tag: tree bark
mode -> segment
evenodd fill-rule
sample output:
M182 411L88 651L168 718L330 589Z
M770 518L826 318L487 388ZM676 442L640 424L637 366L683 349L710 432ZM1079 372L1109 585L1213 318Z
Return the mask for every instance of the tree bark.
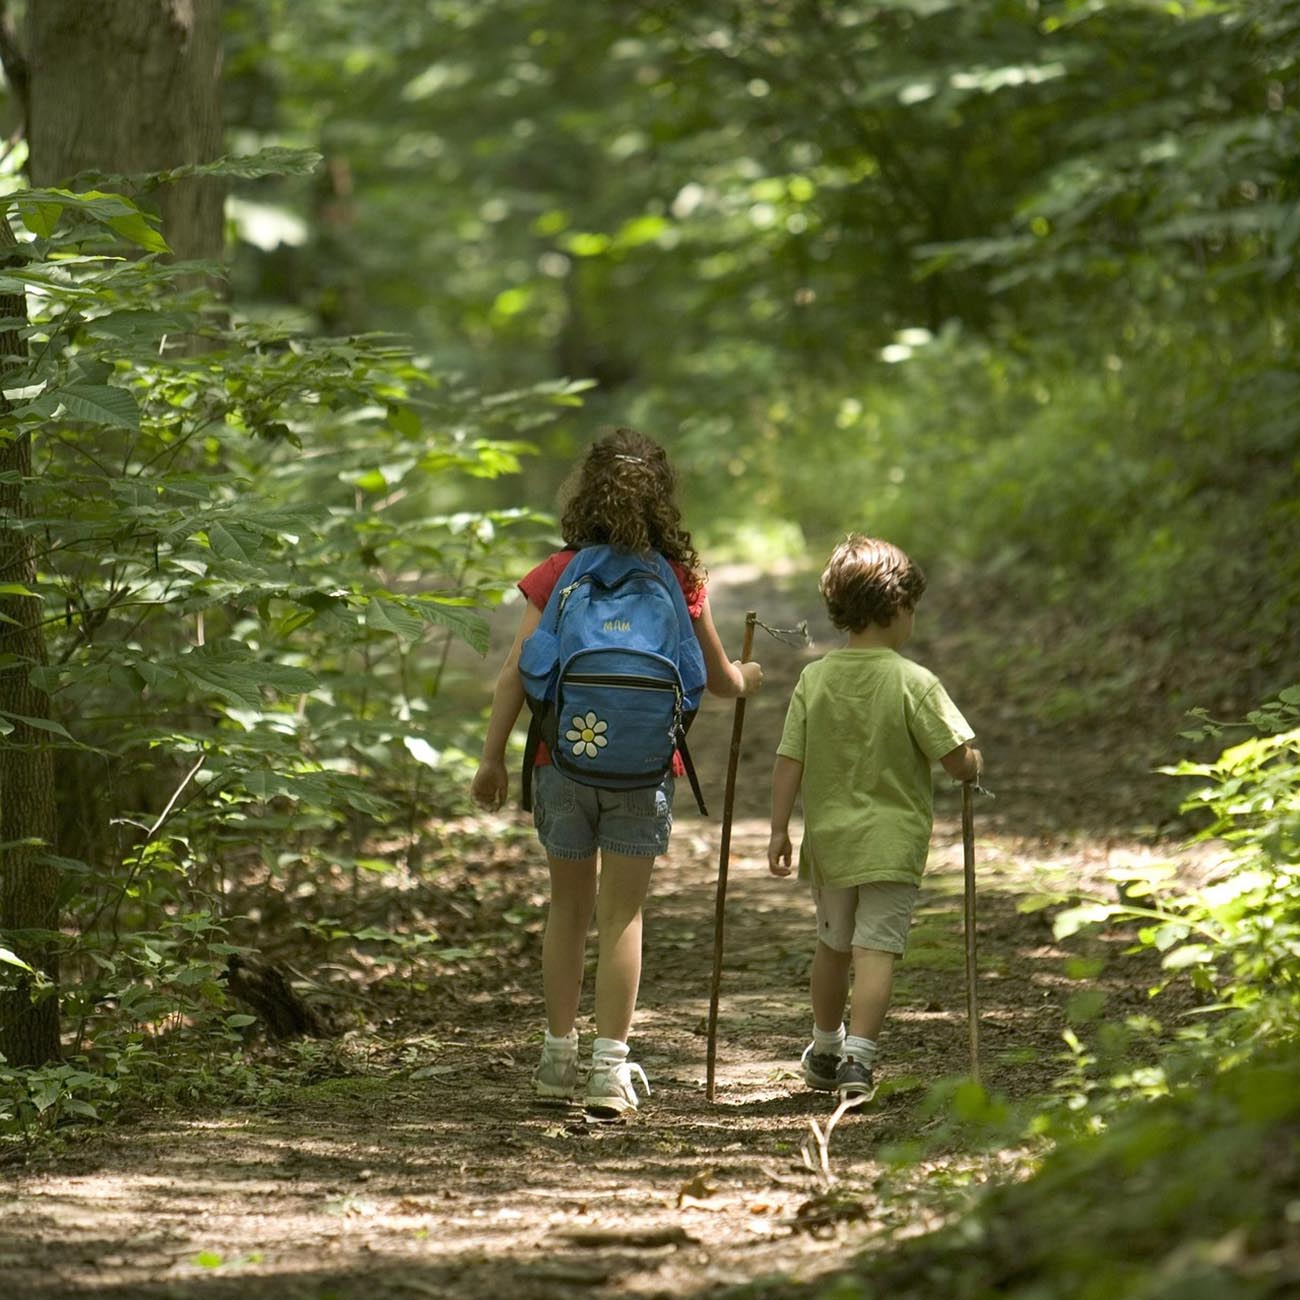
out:
M0 853L0 935L18 956L58 986L58 953L53 939L28 933L57 931L57 871L46 859L55 844L54 758L45 733L10 716L15 729L0 742ZM23 718L47 719L48 695L30 682L30 670L47 662L40 600L0 592L0 666L0 711ZM11 965L0 966L0 1054L13 1066L39 1065L59 1057L58 999L52 989L37 997L34 977ZM17 526L28 512L24 485L31 475L31 437L3 427L10 404L0 395L0 583L32 587L36 579L35 549L30 535ZM16 330L0 330L0 356L26 355L26 343ZM0 295L0 317L26 319L26 304L23 295ZM0 255L17 243L5 217L0 213Z
M122 174L154 172L218 157L222 139L220 0L125 0L99 5L80 0L41 0L28 6L25 50L5 27L0 54L25 110L30 182L35 188L63 185L83 172ZM6 945L57 985L57 945L50 937L58 926L57 872L47 860L56 834L54 770L48 735L20 721L0 743L0 905L0 932ZM48 717L48 697L30 683L30 671L46 659L40 604L29 597L0 595L0 656L0 689L0 710L37 721ZM12 965L0 967L0 1051L12 1065L38 1065L59 1055L58 1000L52 992L33 999L35 979ZM31 538L18 526L26 511L24 485L31 475L31 437L6 434L0 397L0 582L30 586L36 581L36 555ZM218 182L193 178L157 190L165 237L178 259L219 258L223 245L223 193ZM22 295L0 299L0 317L26 319ZM0 354L20 355L26 346L16 331L0 332ZM0 262L15 237L0 215Z
M220 155L222 141L220 0L116 0L108 5L77 0L43 0L29 7L26 59L30 78L28 106L29 177L34 188L63 184L82 171L117 173L156 172L189 163L211 161ZM164 236L179 259L220 257L223 246L223 189L215 180L192 178L158 189Z

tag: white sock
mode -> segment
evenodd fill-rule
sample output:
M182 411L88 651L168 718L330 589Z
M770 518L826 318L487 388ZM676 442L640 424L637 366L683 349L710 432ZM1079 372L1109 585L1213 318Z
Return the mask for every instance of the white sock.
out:
M555 1036L549 1030L545 1030L544 1050L553 1055L576 1054L578 1047L578 1036L576 1028L563 1036Z
M822 1029L814 1023L813 1032L814 1051L818 1054L826 1054L842 1056L845 1042L845 1026L841 1023L835 1030L827 1031Z
M629 1053L629 1046L626 1042L608 1038L598 1037L593 1044L592 1055L592 1063L617 1064L627 1060Z
M860 1036L848 1035L844 1041L844 1057L851 1057L859 1063L868 1068L872 1066L877 1053L877 1045L875 1041Z

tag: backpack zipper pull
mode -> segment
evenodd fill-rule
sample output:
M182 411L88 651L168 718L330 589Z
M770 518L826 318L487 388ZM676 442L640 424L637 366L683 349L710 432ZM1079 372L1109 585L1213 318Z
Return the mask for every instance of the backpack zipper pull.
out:
M669 733L670 738L676 747L684 734L682 729L683 715L683 697L679 688L673 687L675 696L673 718Z

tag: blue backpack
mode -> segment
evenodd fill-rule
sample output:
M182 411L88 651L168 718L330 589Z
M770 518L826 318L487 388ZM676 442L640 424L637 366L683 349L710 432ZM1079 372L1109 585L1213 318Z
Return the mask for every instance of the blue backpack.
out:
M558 579L537 628L521 647L519 669L532 715L524 759L523 808L531 809L531 776L538 740L546 741L555 768L579 784L618 790L657 786L670 771L674 752L680 752L700 810L707 815L684 736L698 709L707 677L704 662L678 578L665 558L656 552L632 553L599 544L579 550Z

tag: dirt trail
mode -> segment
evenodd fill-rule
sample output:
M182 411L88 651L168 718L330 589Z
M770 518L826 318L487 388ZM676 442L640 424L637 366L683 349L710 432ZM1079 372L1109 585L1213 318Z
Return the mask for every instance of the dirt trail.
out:
M716 1105L704 1100L705 1037L721 786L731 709L714 701L692 735L716 816L705 823L680 804L672 851L658 870L647 918L645 976L632 1047L654 1090L641 1115L623 1126L588 1127L577 1109L539 1107L527 1091L541 1026L537 933L521 934L518 949L432 987L425 1005L405 1005L372 1074L297 1090L287 1105L124 1127L53 1163L11 1175L0 1218L0 1272L4 1294L34 1300L68 1296L352 1300L424 1297L705 1296L766 1278L814 1279L846 1263L851 1249L884 1230L924 1227L924 1187L895 1198L883 1151L938 1123L922 1114L919 1087L966 1068L961 922L961 851L955 792L941 792L929 874L883 1047L883 1097L836 1128L829 1158L852 1217L838 1223L799 1153L812 1119L825 1120L833 1100L804 1089L795 1068L807 1035L806 976L811 950L810 905L797 884L772 880L764 869L766 770L801 653L767 643L768 689L751 705L732 857ZM1150 853L1117 833L1105 839L1033 826L1011 835L1014 796L980 808L983 1046L988 1083L1013 1097L1040 1092L1057 1072L1064 1004L1073 992L1043 916L1018 914L1017 898L1047 883L1098 882L1115 855ZM540 895L545 873L535 852L524 867L465 866L521 902ZM1113 1005L1145 1000L1145 981L1113 961L1101 979ZM738 580L717 608L727 640L738 645L740 612L755 594ZM965 1177L956 1162L928 1167L936 1181Z

